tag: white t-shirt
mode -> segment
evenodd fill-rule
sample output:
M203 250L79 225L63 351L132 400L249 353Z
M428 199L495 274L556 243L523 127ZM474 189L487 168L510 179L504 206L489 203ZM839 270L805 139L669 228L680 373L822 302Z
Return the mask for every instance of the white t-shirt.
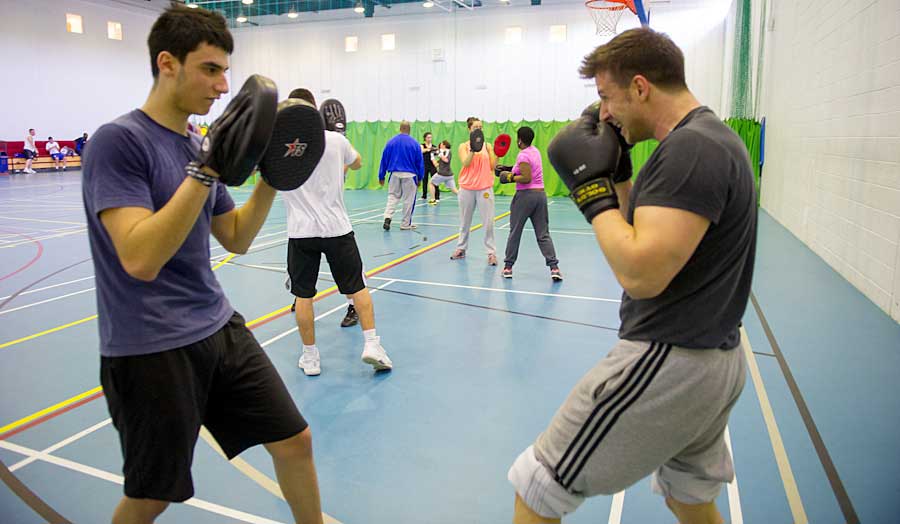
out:
M35 145L34 144L34 137L29 134L30 135L26 135L24 143L24 149L33 151L37 154L37 149Z
M344 166L351 164L356 160L358 153L344 136L337 132L325 131L326 147L322 157L309 179L298 189L281 193L287 213L287 229L289 238L331 238L345 235L351 232L352 228L343 200Z
M60 151L59 144L55 141L51 141L53 142L47 142L45 146L45 147L49 154L58 154Z

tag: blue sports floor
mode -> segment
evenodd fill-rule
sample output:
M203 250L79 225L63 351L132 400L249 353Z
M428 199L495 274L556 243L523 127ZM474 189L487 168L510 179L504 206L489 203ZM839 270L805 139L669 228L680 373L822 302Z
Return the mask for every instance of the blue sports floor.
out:
M373 290L378 333L395 366L392 373L376 374L359 360L363 342L359 327L340 329L345 303L341 296L327 293L317 302L317 342L322 354L322 376L306 378L296 366L300 345L285 288L285 216L279 199L249 254L230 258L215 244L211 261L233 305L246 317L311 425L326 521L348 524L510 523L514 495L505 474L514 457L543 429L577 380L607 353L617 336L619 289L584 219L566 198L550 201L551 231L566 280L553 284L530 230L526 230L513 280L503 280L499 267L487 267L480 230L473 233L467 260L449 261L458 224L456 198L446 192L439 207L418 205L415 215L418 231L381 231L384 191L347 191L346 201ZM900 327L765 213L761 212L754 298L743 320L751 347L750 376L728 426L737 478L719 498L720 510L731 523L900 523L900 381ZM121 492L121 452L100 388L95 296L78 173L0 176L0 460L38 497L72 523L107 523ZM263 448L252 449L230 464L200 438L193 469L197 497L167 510L159 523L291 523L290 511L272 486L273 468ZM673 523L673 519L645 479L616 496L591 499L565 523ZM27 524L46 522L9 489L0 483L0 524ZM509 198L497 198L497 243L501 260L506 241ZM323 260L320 292L333 286ZM249 190L233 191L236 201L246 200Z

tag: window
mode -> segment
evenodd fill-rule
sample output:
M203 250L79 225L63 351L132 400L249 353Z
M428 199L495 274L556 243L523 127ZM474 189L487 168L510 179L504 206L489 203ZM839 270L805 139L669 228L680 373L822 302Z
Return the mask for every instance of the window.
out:
M507 27L505 35L505 42L508 44L516 44L521 43L522 39L522 28L518 26L511 27Z
M121 23L110 21L108 21L108 39L117 40L122 40L122 27Z
M66 28L67 32L72 33L83 34L82 17L79 15L66 13Z
M346 36L345 39L345 52L349 53L358 51L358 36Z
M565 42L567 38L567 25L550 25L550 42Z
M391 33L391 34L381 34L382 48L383 51L388 51L396 49L396 43L395 34Z

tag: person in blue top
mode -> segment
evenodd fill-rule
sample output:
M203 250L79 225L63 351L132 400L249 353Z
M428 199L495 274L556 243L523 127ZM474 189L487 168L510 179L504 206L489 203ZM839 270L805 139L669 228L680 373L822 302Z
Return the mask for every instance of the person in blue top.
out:
M411 222L414 209L418 182L424 178L424 163L420 145L415 139L410 136L410 122L402 121L399 128L399 133L387 142L383 152L378 174L380 186L384 186L386 173L391 172L387 204L384 215L383 230L389 231L394 210L397 204L402 201L403 205L403 218L400 229L408 230L417 228Z
M182 502L194 496L191 466L200 425L206 426L230 460L248 448L262 443L272 457L280 487L297 523L322 524L322 516L309 427L268 357L226 297L210 266L210 234L229 252L245 253L265 220L277 192L260 178L250 198L239 209L211 169L204 180L186 174L185 166L199 155L201 138L187 130L190 114L207 114L214 101L229 90L226 72L234 42L223 17L216 13L175 4L155 21L148 39L154 84L144 105L100 127L92 138L83 167L83 198L96 280L99 331L101 384L124 457L124 496L112 514L112 524L150 524L173 502Z

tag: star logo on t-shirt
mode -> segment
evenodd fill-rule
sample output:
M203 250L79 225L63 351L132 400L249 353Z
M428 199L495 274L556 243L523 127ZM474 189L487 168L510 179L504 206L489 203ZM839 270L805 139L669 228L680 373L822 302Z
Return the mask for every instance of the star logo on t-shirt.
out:
M299 139L295 139L292 143L285 144L287 150L283 157L293 157L297 158L302 157L307 147L307 143L301 143Z

